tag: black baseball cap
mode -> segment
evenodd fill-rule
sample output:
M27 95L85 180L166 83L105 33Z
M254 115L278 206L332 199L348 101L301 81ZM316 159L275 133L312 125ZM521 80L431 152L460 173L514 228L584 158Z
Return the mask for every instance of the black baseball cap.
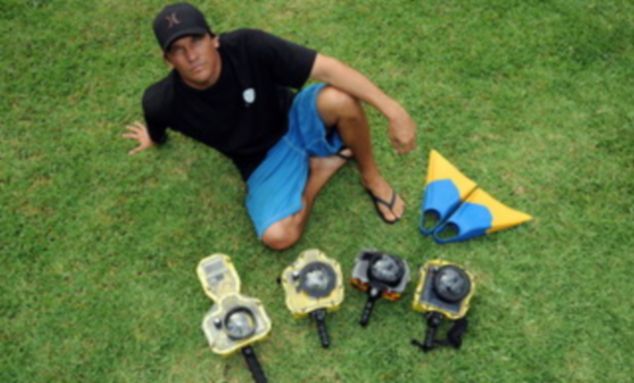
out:
M165 6L154 20L153 27L157 40L163 51L167 51L172 43L178 38L189 35L200 35L212 32L203 15L196 7L188 3L177 3Z

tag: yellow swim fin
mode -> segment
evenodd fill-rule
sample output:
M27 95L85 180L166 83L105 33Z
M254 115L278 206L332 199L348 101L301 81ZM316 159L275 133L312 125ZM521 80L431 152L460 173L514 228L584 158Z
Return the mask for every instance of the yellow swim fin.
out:
M500 202L482 189L476 189L464 202L449 218L434 231L433 235L435 240L439 243L455 242L460 241L506 229L519 225L532 219L532 216L509 207Z
M430 153L426 184L421 206L421 219L419 227L422 234L427 235L432 234L439 224L446 220L467 197L477 188L477 184L472 180L466 176L438 152L432 149Z

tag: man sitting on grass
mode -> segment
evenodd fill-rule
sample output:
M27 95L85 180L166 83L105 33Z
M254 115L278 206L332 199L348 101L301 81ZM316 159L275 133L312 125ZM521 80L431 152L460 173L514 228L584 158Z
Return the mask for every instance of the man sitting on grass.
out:
M328 180L350 157L356 160L363 184L373 201L380 217L387 223L396 223L404 212L404 203L381 175L373 158L368 123L360 102L365 101L379 110L389 121L389 135L396 150L401 154L413 150L415 143L415 123L401 105L386 95L366 77L335 59L261 31L244 29L218 35L212 32L201 12L190 4L180 3L167 6L154 19L154 31L166 59L173 69L165 78L146 89L142 101L146 125L136 122L126 128L130 131L123 135L140 143L130 154L134 154L165 141L168 127L209 145L230 158L237 167L247 184L246 206L259 238L269 247L280 250L292 246L301 237L316 195ZM320 81L295 94L290 88L299 89L310 79Z

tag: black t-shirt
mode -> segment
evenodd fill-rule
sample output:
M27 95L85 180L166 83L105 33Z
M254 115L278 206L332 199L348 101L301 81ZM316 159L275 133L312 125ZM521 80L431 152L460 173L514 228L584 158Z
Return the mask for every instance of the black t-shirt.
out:
M261 31L243 29L219 35L220 45L218 49L222 63L220 77L215 84L204 90L197 90L186 85L175 70L163 79L147 88L142 101L145 118L151 138L155 143L163 143L166 139L166 129L171 128L214 148L226 155L234 162L245 181L260 163L268 151L287 131L287 114L294 96L292 88L301 88L308 78L316 56L317 52Z

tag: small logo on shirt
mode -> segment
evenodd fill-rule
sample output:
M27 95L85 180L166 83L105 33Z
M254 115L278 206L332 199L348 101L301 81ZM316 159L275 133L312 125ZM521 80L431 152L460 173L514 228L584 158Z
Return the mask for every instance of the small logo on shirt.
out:
M256 97L255 90L252 88L247 88L249 89L245 89L243 93L243 98L247 106L254 103Z

